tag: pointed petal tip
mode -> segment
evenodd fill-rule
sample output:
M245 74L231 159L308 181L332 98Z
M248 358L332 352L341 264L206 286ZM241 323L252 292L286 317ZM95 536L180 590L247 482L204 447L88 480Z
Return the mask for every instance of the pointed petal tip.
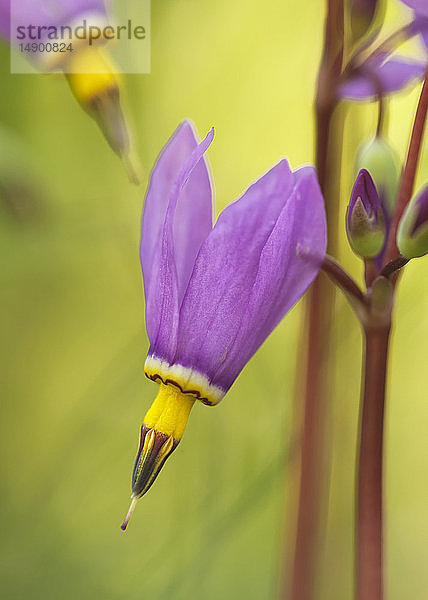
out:
M190 130L196 142L200 139L197 127L191 119L184 119L179 125L174 135L183 130ZM207 147L210 145L214 137L215 131L214 125L209 130L207 134L200 143L207 143Z
M214 139L215 131L214 127L211 127L204 139L201 143L203 143L206 148L207 149Z
M122 531L125 531L128 525L136 506L138 498L136 496L132 496L132 498L130 506L127 514L125 518L125 519L120 527Z
M121 158L124 167L129 180L133 184L137 186L141 186L141 169L139 164L134 161L136 160L132 158L127 154L123 154Z
M191 119L187 118L181 121L178 127L178 129L185 127L191 128L194 132L196 129L194 122Z
M291 168L288 159L284 157L277 163L273 166L273 170L275 168L284 168L288 171L291 171Z
M370 174L366 168L361 168L358 173L357 178L357 179L364 176L367 176L371 178Z

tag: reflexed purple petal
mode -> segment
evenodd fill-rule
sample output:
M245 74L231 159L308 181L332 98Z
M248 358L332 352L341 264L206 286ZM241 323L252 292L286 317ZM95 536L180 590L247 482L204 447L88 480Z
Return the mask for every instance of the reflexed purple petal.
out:
M57 4L61 6L64 16L72 17L81 16L85 14L95 13L99 13L105 15L106 11L105 2L102 0L56 0Z
M12 0L12 13L17 16L23 19L23 24L31 23L37 25L55 25L57 26L70 24L73 20L81 18L83 19L85 15L94 14L106 15L106 10L103 0L51 0L47 3L46 0Z
M260 254L273 228L293 185L293 176L286 161L282 161L248 189L240 199L227 207L220 215L217 223L200 250L180 312L179 336L176 361L183 366L193 367L208 376L212 376L221 363L226 349L230 347L241 323L258 269Z
M146 303L146 324L151 346L151 352L165 359L172 361L175 351L179 308L198 252L212 225L212 205L210 181L203 155L213 139L213 129L198 146L190 124L186 122L181 125L163 151L154 169L147 195L142 224L142 238L140 252L145 287Z
M185 162L198 144L193 127L189 121L185 121L178 128L164 148L152 172L143 213L141 246L140 251L146 294L150 286L152 274L157 275L159 265L154 265L154 255L158 247L172 188ZM180 304L189 280L198 251L212 228L212 215L213 211L211 183L207 164L204 158L196 165L189 180L181 193L177 207L177 217L174 221L174 238L176 265L178 275Z
M405 87L413 81L421 78L424 74L427 64L402 58L395 58L389 60L379 67L376 68L376 76L382 89L385 94L400 90ZM368 76L358 75L340 86L338 92L340 97L347 99L360 100L375 99L377 92L375 83Z
M310 167L305 167L296 173L297 184L281 213L261 254L258 273L251 292L248 306L243 316L239 330L228 352L225 360L213 377L212 383L226 390L231 385L247 362L283 317L302 296L317 274L326 249L326 225L323 199L314 169Z
M409 7L413 9L418 14L423 16L428 17L428 4L427 0L400 0Z
M12 21L13 29L11 35L12 40L16 42L17 28L18 26L27 28L30 24L36 27L59 27L73 24L78 25L83 24L83 18L89 18L92 23L94 19L103 24L106 20L106 12L103 0L50 0L50 3L43 0L12 0ZM47 35L47 30L43 29L39 37L37 30L33 30L33 39L28 36L18 41L21 43L44 40ZM4 16L6 13L6 4L5 0L1 0L0 9L0 21L1 33L4 34L3 29ZM10 0L6 3L9 4Z
M424 43L428 51L428 26L427 29L424 29L422 35Z
M201 249L181 308L176 363L195 369L209 377L213 384L227 389L246 362L290 306L295 302L294 265L299 264L303 289L308 285L305 274L304 259L298 258L296 245L301 240L303 249L309 245L306 217L304 213L305 201L297 191L290 199L296 181L286 161L282 161L250 187L241 199L231 205L222 212L214 228ZM301 219L306 232L306 239L293 238L292 233L299 224L293 218L292 207L297 201L302 203ZM313 215L316 214L318 198L315 194ZM310 270L314 277L319 267L312 265ZM304 186L307 178L302 176L298 187ZM264 315L264 303L268 303L270 307ZM246 340L247 348L243 348L242 335Z
M58 20L47 7L45 3L40 0L22 0L11 3L11 36L12 42L17 42L16 36L18 27L24 27L27 29L31 24L35 27L50 27L58 25ZM24 43L42 39L37 36L32 39L27 34L26 38L20 41Z

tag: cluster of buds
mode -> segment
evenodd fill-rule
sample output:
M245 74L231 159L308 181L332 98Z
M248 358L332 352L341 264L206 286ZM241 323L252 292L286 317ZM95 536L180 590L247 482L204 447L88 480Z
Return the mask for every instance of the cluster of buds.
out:
M398 183L398 170L395 155L390 147L381 138L377 138L360 152L358 162L367 166L360 170L353 187L347 211L346 225L348 240L354 252L363 259L375 259L382 265L384 251L389 232L389 226L394 214ZM400 221L397 234L396 243L399 251L404 258L409 259L423 256L428 253L428 186L426 186L410 201Z

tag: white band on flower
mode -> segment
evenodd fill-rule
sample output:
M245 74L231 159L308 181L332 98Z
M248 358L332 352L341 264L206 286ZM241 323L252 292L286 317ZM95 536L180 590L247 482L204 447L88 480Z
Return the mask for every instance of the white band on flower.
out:
M146 376L154 381L161 381L166 384L176 385L184 393L195 397L205 404L212 406L218 404L227 391L210 383L208 378L203 374L190 368L177 364L171 365L167 362L154 356L148 356L146 360L144 369Z

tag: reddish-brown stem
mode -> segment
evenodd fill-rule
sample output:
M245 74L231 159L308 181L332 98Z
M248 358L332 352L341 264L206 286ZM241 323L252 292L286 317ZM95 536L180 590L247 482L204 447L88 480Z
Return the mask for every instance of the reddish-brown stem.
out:
M306 318L304 326L304 342L299 363L301 382L298 404L304 406L301 452L297 523L292 572L291 590L285 588L283 597L289 600L312 600L319 548L318 543L323 511L323 495L325 480L325 438L326 414L329 404L331 372L330 367L330 341L334 308L335 290L324 275L320 274L313 284L306 300ZM330 254L335 254L338 227L337 208L338 202L337 183L340 164L342 131L336 131L333 136L336 104L336 89L342 68L343 54L343 0L328 0L324 50L319 73L316 103L316 163L320 186L324 196L327 216L329 249Z
M385 265L395 258L399 253L396 243L396 237L399 223L403 213L412 196L417 168L419 160L428 107L428 66L419 100L412 131L405 167L402 174L396 207L389 233L384 262Z
M394 275L410 261L401 255L386 265L381 271L380 275L387 278L391 278Z
M378 275L378 268L374 260L369 258L370 259L365 259L364 264L364 276L367 289L371 287L373 282Z
M365 327L365 366L363 376L363 387L362 414L360 428L360 441L358 467L357 498L357 571L356 594L357 600L381 600L383 596L382 539L382 486L384 410L390 323L382 323L379 327L370 325Z
M304 403L303 426L301 446L300 479L296 536L291 587L291 595L288 591L283 597L288 600L311 600L314 596L314 587L318 560L320 523L323 512L323 495L325 480L325 427L329 385L328 378L329 348L332 317L331 312L334 305L334 288L325 276L319 276L311 288L311 292L307 299L305 324L306 328L306 336L305 347L307 351L303 384L303 398Z
M413 22L411 22L406 25L400 28L394 32L387 38L377 47L373 50L367 60L373 59L376 55L383 55L385 58L401 44L419 33L418 29L415 27Z
M339 287L355 301L355 300L362 304L365 304L365 296L361 289L352 277L330 256L326 255L322 264L322 269L338 287Z
M364 387L360 437L359 460L358 464L357 519L356 533L357 547L356 564L357 562L356 596L357 600L383 600L383 568L382 547L383 525L382 486L384 410L390 325L389 309L385 303L383 308L374 319L370 318L364 323L365 345L365 368L363 376ZM397 279L396 274L408 261L399 254L396 243L396 234L401 217L412 196L428 109L428 67L416 112L406 163L401 180L397 203L388 238L382 275L377 281L381 282L383 277L391 279L393 283ZM382 298L384 289L378 297Z

